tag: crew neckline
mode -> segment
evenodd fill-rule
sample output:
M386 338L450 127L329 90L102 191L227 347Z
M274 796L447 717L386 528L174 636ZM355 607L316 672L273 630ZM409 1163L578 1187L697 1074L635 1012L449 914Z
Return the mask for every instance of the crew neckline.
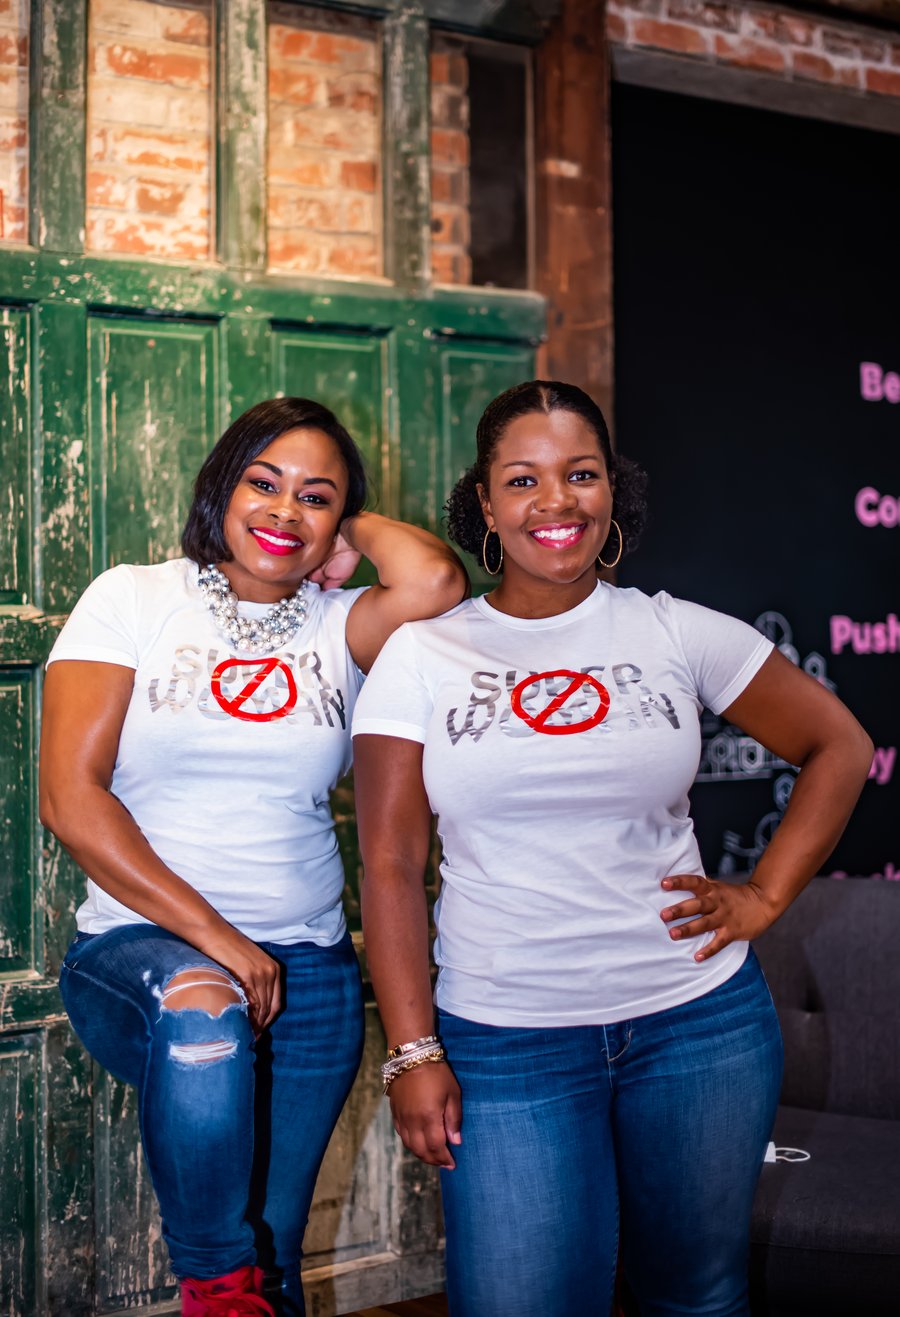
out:
M613 588L606 583L598 580L595 588L587 598L570 610L544 618L523 618L508 614L493 607L484 596L474 597L471 602L482 616L502 626L517 630L544 630L563 626L579 621L590 612L600 592Z

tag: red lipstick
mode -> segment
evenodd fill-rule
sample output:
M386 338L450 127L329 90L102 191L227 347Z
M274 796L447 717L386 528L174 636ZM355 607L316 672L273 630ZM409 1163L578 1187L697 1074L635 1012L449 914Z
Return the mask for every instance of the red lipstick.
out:
M304 542L298 537L289 532L278 530L278 531L260 528L250 528L250 532L260 547L268 553L278 556L285 556L296 552L304 546Z

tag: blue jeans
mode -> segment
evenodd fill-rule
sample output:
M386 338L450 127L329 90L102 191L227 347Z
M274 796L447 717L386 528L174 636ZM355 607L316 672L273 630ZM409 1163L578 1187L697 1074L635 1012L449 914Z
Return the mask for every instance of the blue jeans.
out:
M693 1002L613 1025L548 1028L491 1027L439 1011L439 1030L463 1094L462 1145L452 1149L457 1169L441 1172L447 1239L448 1296L453 1317L608 1317L613 1293L621 1221L622 1253L626 1276L644 1317L704 1314L708 1317L741 1317L748 1313L747 1264L751 1202L775 1114L782 1069L781 1038L772 1000L752 951L741 969L721 986Z
M184 969L221 967L176 936L153 925L127 925L96 936L79 934L67 953L59 979L64 1003L78 1036L97 1061L119 1079L137 1086L140 1130L175 1275L208 1279L256 1262L281 1286L284 1317L304 1313L300 1274L302 1240L320 1161L360 1063L364 1028L360 974L349 934L337 946L259 944L282 966L283 1012L256 1041L244 1005L237 1001L217 1017L199 1009L161 1008L160 997L168 981ZM201 1065L195 1059L199 1043L213 1044Z

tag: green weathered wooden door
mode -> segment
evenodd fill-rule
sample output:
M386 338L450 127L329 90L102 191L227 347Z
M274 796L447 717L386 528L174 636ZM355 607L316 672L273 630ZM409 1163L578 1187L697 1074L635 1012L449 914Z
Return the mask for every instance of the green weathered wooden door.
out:
M0 248L0 465L0 1165L0 1312L15 1317L83 1317L144 1305L168 1311L175 1294L138 1138L134 1094L94 1065L74 1038L62 1011L56 980L83 887L83 876L38 824L36 759L42 666L61 621L92 577L115 562L157 562L175 554L196 468L228 421L253 402L280 392L315 396L334 408L360 443L373 478L379 509L439 529L445 493L470 458L474 423L484 403L501 388L531 374L544 308L535 296L433 289L427 274L427 179L414 158L427 152L426 80L428 29L420 6L384 4L384 67L403 70L384 107L397 121L385 133L387 281L329 284L266 274L262 182L252 150L265 76L262 0L219 3L218 259L197 267L84 255L86 0L34 0L32 30L32 245ZM328 1312L336 1273L356 1259L378 1258L386 1276L413 1277L426 1235L438 1256L433 1185L422 1195L419 1168L397 1164L379 1100L373 1058L347 1112L348 1136L334 1152L329 1176L337 1191L319 1196L308 1235L316 1313ZM347 910L358 941L358 869L349 796L343 788L335 802L348 867ZM428 1212L401 1222L395 1199L404 1184ZM381 1050L377 1021L370 1011L372 1047Z

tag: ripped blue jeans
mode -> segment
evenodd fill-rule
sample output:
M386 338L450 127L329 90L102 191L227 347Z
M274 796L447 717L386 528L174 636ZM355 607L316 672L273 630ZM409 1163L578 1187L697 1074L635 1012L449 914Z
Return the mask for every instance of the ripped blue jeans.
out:
M335 946L258 944L282 966L282 1013L256 1041L241 989L219 965L174 935L154 925L127 925L99 935L78 934L61 967L60 990L75 1032L97 1061L116 1077L138 1087L140 1127L145 1154L162 1215L162 1228L176 1276L209 1279L256 1262L281 1290L281 1312L288 1317L304 1313L300 1276L302 1239L320 1162L359 1065L363 1038L362 993L358 966L349 935ZM178 1006L177 987L167 1001L169 981L186 970L206 971L196 977L234 989L234 1001L218 1014Z

